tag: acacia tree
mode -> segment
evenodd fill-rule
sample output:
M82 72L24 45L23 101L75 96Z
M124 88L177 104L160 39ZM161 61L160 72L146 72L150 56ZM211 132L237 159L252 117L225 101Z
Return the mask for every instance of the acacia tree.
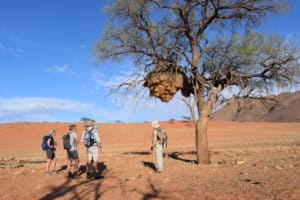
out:
M210 164L210 159L207 138L207 128L209 117L216 103L221 100L221 91L233 85L238 86L241 91L247 91L250 87L256 94L262 91L267 92L276 84L283 85L292 84L297 75L296 71L299 64L297 61L298 49L291 43L286 42L278 36L265 36L249 31L270 14L279 13L285 8L285 4L276 0L117 0L106 10L112 18L102 37L96 44L95 54L99 60L115 59L119 60L127 56L133 60L134 68L129 78L111 89L118 94L136 94L149 88L151 96L155 96L166 102L170 101L179 89L185 98L191 95L196 103L196 110L195 141L198 164ZM231 30L246 30L239 35Z
M196 101L192 98L183 98L181 99L182 101L188 109L189 112L191 116L190 118L192 118L189 120L193 123L191 124L195 124L196 120L195 111Z

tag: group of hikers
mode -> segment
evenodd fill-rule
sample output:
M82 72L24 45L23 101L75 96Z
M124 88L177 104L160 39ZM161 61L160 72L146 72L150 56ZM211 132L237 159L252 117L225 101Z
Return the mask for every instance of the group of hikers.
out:
M101 141L99 133L98 128L93 120L89 120L84 122L85 124L85 128L82 135L81 141L79 141L77 134L77 128L74 124L69 126L69 130L63 137L63 146L67 153L68 162L67 166L68 174L68 178L73 178L78 176L79 168L79 158L77 146L81 142L85 145L86 149L87 160L86 167L86 171L87 179L91 179L93 178L97 179L102 178L98 166L98 162L100 150L102 148ZM163 128L162 129L157 121L154 121L150 123L153 128L152 138L151 151L155 150L157 165L156 170L159 174L163 169L163 152L167 145L167 135ZM43 137L42 142L42 148L46 154L47 160L45 168L45 174L48 175L56 174L56 163L57 161L55 153L56 151L57 143L54 138L56 134L56 130L52 129L48 131L48 134Z

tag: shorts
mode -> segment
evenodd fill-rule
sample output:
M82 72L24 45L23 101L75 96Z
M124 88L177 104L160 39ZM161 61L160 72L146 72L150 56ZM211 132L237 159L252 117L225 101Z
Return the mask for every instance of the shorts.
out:
M47 159L53 160L55 157L55 151L54 151L51 149L47 149L46 152Z
M92 146L88 148L87 149L87 157L88 161L96 161L97 163L99 155L99 150L98 146Z
M76 150L72 151L67 151L67 155L69 159L71 159L75 160L79 158L78 155L78 151Z

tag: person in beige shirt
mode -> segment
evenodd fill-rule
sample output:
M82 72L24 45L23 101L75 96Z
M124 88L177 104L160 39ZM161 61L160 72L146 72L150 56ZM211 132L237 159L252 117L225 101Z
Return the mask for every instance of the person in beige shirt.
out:
M157 121L153 121L151 124L151 125L153 128L152 141L151 150L153 150L155 149L156 160L157 164L157 172L162 172L163 168L163 152L165 147L167 147L167 136L165 132L162 129Z

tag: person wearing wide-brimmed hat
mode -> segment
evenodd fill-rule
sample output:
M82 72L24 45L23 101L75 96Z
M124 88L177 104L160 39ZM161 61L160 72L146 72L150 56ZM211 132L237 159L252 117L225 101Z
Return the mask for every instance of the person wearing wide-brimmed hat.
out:
M162 129L157 121L153 121L151 124L151 125L153 128L152 141L151 150L155 149L155 152L157 164L157 172L162 172L163 168L163 151L165 146L166 148L167 144L167 138L166 134ZM161 137L161 134L164 134L165 139Z
M87 165L86 163L87 178L90 179L93 177L93 175L92 171L94 171L94 177L97 179L101 178L100 172L98 166L98 161L101 145L101 140L98 131L98 127L94 125L95 121L89 120L85 121L85 123L86 127L82 135L82 143L86 146L87 152Z

